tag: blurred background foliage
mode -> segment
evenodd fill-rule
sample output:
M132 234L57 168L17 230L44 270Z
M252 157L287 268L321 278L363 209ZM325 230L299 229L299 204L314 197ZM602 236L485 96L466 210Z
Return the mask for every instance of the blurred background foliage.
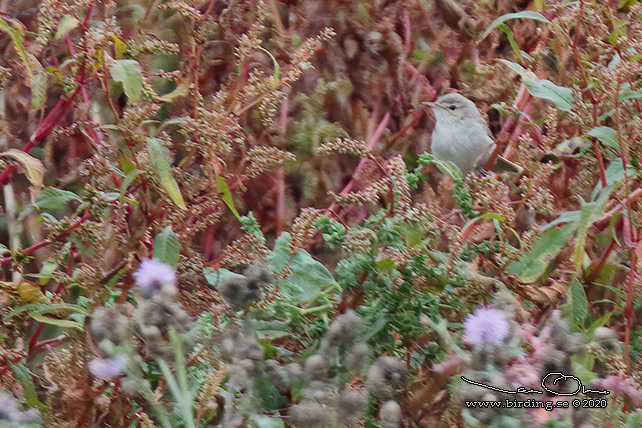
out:
M520 0L323 0L140 0L0 0L0 183L3 187L0 220L0 383L7 426L322 426L587 426L641 426L642 286L639 278L642 129L642 7L637 0L572 1ZM421 103L455 90L474 101L487 118L501 154L525 168L522 175L465 176L429 155L433 116ZM471 372L511 388L556 367L611 390L607 408L581 412L468 412L461 401L472 394L459 375ZM478 307L490 305L504 312L512 327L503 353L462 342L464 320ZM175 295L141 296L133 274L143 261L153 257L177 271ZM137 339L103 345L92 323L106 307L138 320ZM101 377L89 362L129 354L128 374ZM145 328L159 322L165 352L154 351ZM154 304L172 315L172 320L145 318ZM345 412L347 418L328 420L318 415ZM274 372L291 380L281 386ZM395 389L384 397L372 391ZM339 405L355 402L350 412Z

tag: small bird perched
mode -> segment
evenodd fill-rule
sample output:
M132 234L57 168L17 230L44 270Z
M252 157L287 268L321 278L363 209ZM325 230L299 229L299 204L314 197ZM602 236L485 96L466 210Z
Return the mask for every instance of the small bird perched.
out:
M482 169L489 159L496 147L486 122L473 102L458 93L449 93L438 98L436 102L429 102L423 103L433 108L436 121L432 135L431 149L435 158L444 161L449 161L457 165L464 175L476 170ZM499 156L498 160L514 172L521 172L521 168L509 161Z

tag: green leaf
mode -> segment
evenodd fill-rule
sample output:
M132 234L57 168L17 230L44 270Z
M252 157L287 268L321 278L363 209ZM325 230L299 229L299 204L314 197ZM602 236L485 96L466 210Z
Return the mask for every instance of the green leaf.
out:
M147 140L147 147L153 169L159 179L161 185L168 193L170 197L176 205L182 209L186 209L186 205L183 198L177 183L172 175L171 168L164 149L159 140L153 137L149 137Z
M254 384L255 389L264 409L269 411L273 411L277 410L285 405L288 401L281 395L280 395L276 387L271 383L260 377L255 379Z
M60 39L67 35L70 31L77 27L81 23L78 19L70 15L66 15L60 20L55 37L56 39Z
M25 29L23 24L19 21L6 17L7 18L0 17L0 31L6 32L11 38L15 49L21 59L27 73L26 84L31 87L33 77L36 72L42 71L43 67L34 55L26 51L23 44L24 42Z
M40 285L43 286L47 284L51 278L53 273L58 267L58 263L54 261L51 260L44 262L42 267L38 276Z
M616 131L609 127L605 126L602 126L591 129L587 134L590 136L597 138L602 144L606 146L617 150L621 149L618 136Z
M559 110L566 111L570 111L574 101L571 89L556 85L550 81L545 79L539 79L532 71L524 69L521 65L515 63L504 59L497 60L502 62L514 71L521 75L524 84L530 94L536 97L546 99L553 102Z
M519 64L503 59L499 59L497 60L501 62L507 66L512 70L522 76L527 76L530 78L536 78L535 74L527 70Z
M15 363L9 362L9 366L13 371L16 378L19 381L23 388L23 392L28 406L34 408L42 408L43 406L37 395L34 383L30 372L21 359L21 361Z
M548 80L542 79L534 80L524 79L524 83L527 89L533 96L549 100L553 102L559 110L566 111L570 111L574 100L571 89L556 85Z
M560 228L552 228L545 231L533 244L530 251L522 256L518 261L510 263L507 269L508 272L518 275L520 282L525 283L534 283L545 273L548 268L550 261L557 256L560 251L567 245L570 235L575 228L575 224L570 224Z
M239 221L241 218L238 212L234 206L232 196L226 183L222 176L218 176L217 181L217 189L222 199L235 216Z
M13 149L9 149L8 151L0 153L0 156L13 158L16 161L23 167L27 178L31 184L32 188L32 194L39 192L43 185L44 173L44 165L40 160L21 150Z
M394 261L389 258L383 258L385 259L380 259L375 262L378 268L383 272L388 273L392 271L395 267L395 265Z
M629 83L626 83L622 85L619 95L618 94L619 101L642 99L642 90L632 90Z
M546 230L558 225L558 224L569 223L575 222L580 219L581 215L581 211L577 210L578 211L571 211L562 213L558 218L543 226L542 230Z
M244 276L239 274L234 273L226 269L221 268L215 271L207 270L204 276L207 281L211 285L216 288L219 284L224 283L233 278L244 278Z
M169 226L167 226L155 237L153 245L153 258L154 258L175 268L177 267L179 257L180 247L177 236Z
M142 90L143 79L140 65L136 60L122 59L115 61L115 64L110 67L110 72L114 81L122 83L124 91L126 95L132 103L137 103L140 97Z
M272 60L274 68L273 77L277 80L279 79L280 75L280 67L276 59L267 49L260 47L258 48L263 51L268 54L268 55Z
M485 39L489 35L491 31L498 27L505 22L512 19L530 19L541 22L549 23L550 21L540 13L531 11L520 11L522 12L504 14L495 20L490 24L482 35L480 39L481 40Z
M66 204L72 201L76 201L80 202L82 200L79 196L72 192L52 187L45 187L35 199L35 205L41 210L56 210L66 206Z
M571 286L568 292L568 297L572 316L575 323L579 325L583 324L588 314L588 300L583 286L577 279L573 279Z
M577 223L577 231L574 252L575 268L578 273L582 267L584 259L584 247L588 232L588 230L593 223L601 218L604 211L610 195L614 187L611 185L601 191L599 197L596 201L583 204L580 210L581 215Z
M128 172L125 178L122 182L120 188L120 196L124 195L128 188L133 182L143 171L136 169L135 169Z
M114 46L114 50L116 59L118 60L122 59L122 58L124 54L127 50L127 45L122 39L115 35L111 35L111 38L113 42Z
M48 73L43 70L39 70L35 72L31 81L32 103L32 107L37 110L38 110L44 107L46 99L46 95L48 84Z
M38 322L52 325L63 328L75 328L80 330L84 330L84 325L78 322L74 321L54 318L50 318L40 314L36 313L30 313L31 318Z
M270 258L273 272L280 273L288 264L293 273L286 279L281 280L277 283L286 289L293 298L300 302L308 302L313 300L329 288L339 289L339 285L325 266L316 260L305 250L298 248L292 248L290 241L290 234L284 231L275 242L274 250Z
M532 57L520 49L515 40L512 30L505 24L500 24L498 28L505 34L515 54L515 55L525 57L523 58L529 59Z

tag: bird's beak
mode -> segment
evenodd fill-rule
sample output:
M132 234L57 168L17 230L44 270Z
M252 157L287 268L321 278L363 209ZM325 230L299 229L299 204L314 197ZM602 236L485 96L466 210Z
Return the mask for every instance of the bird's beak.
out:
M435 102L423 102L422 104L426 105L431 108L441 108L441 105L440 105Z

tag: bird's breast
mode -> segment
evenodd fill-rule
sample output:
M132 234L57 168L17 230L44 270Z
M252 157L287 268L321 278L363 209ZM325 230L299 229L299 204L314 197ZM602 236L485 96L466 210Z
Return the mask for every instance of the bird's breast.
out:
M457 124L449 124L445 125L438 122L435 127L432 134L431 149L434 156L438 159L455 163L462 171L465 174L469 173L479 166L483 165L487 161L495 146L494 142L488 135L486 128L476 123L470 124L463 123Z

